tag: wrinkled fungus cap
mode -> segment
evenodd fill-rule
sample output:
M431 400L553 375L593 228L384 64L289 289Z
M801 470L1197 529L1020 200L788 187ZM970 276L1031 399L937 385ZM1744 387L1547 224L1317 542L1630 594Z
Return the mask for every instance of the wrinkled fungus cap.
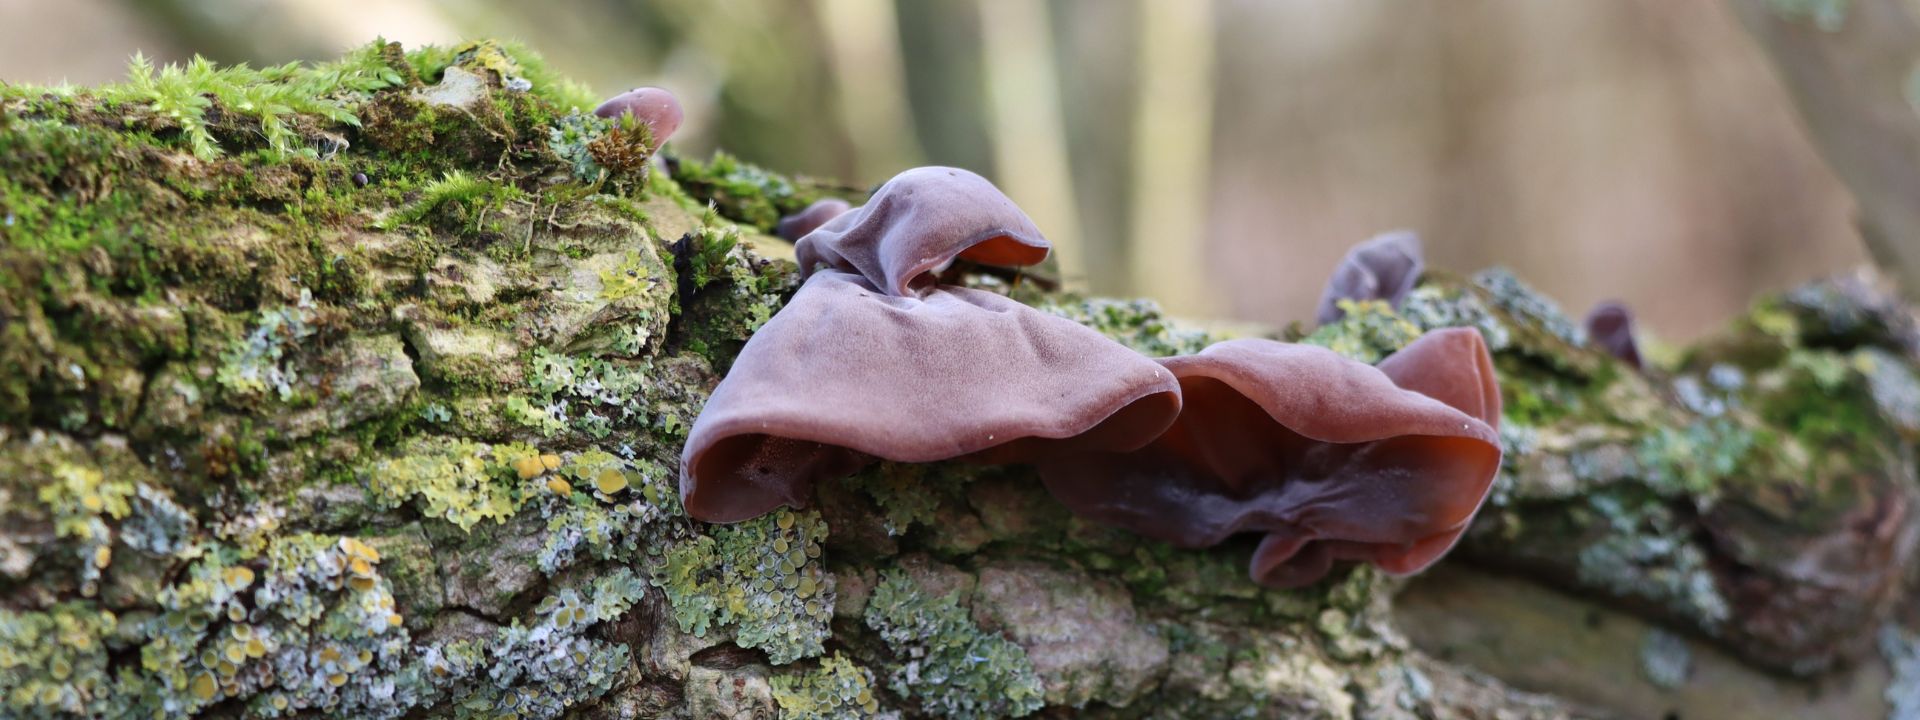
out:
M815 202L798 212L780 219L775 229L775 235L790 242L795 242L834 218L851 210L851 206L847 201L837 198L825 198Z
M1631 312L1621 303L1609 301L1596 305L1587 316L1585 325L1592 344L1636 369L1642 368L1642 361L1634 335L1634 324Z
M1423 569L1451 547L1483 501L1502 457L1496 430L1473 413L1396 384L1386 372L1317 347L1260 340L1236 340L1216 344L1198 354L1162 360L1179 379L1183 394L1182 412L1166 433L1140 450L1040 463L1048 489L1079 515L1185 547L1209 547L1240 531L1266 534L1249 571L1258 582L1277 587L1296 587L1320 580L1335 560L1365 560L1393 574ZM1421 381L1448 382L1452 376L1477 378L1470 390L1446 393L1490 418L1498 415L1497 392L1489 401L1490 363L1454 356L1462 348L1476 348L1448 333L1413 351L1400 365ZM1425 357L1448 363L1464 362L1470 371L1427 372Z
M641 87L617 95L598 106L594 111L595 115L603 118L616 119L624 114L631 114L649 127L656 148L665 142L683 122L683 110L677 99L667 90L655 87Z
M1321 297L1316 314L1316 321L1323 325L1334 322L1344 317L1344 311L1338 307L1339 300L1384 300L1397 309L1419 280L1424 268L1422 246L1418 235L1409 231L1397 231L1379 235L1353 247L1332 273Z
M938 166L917 168L900 173L876 190L867 203L833 219L799 240L794 251L803 275L823 266L863 275L885 294L909 296L917 286L931 285L933 274L960 257L989 265L1018 266L1037 264L1046 258L1050 246L1027 215L985 178L966 170Z
M849 212L801 240L796 251L807 268L811 258L830 267L811 274L789 303L751 337L695 422L682 456L681 495L690 516L712 522L744 521L783 505L803 506L816 480L850 474L876 458L906 462L958 459L979 462L1027 462L1076 454L1136 450L1161 434L1180 411L1179 386L1167 368L1085 327L990 292L932 284L929 271L970 255L1010 263L1042 260L1048 247L1018 208L978 175L948 168L925 168L901 174L881 189L867 207Z

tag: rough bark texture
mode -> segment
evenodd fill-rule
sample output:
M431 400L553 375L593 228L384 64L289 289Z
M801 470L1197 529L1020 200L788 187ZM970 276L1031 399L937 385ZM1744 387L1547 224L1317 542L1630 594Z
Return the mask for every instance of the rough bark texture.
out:
M1262 590L1245 577L1251 542L1185 552L1073 519L1021 468L886 465L818 489L815 505L725 527L688 521L674 495L676 461L690 421L742 342L795 288L784 244L765 236L780 216L835 190L717 158L649 172L645 134L561 109L590 104L513 49L481 42L455 51L372 46L324 69L252 74L190 69L91 92L0 87L0 702L0 717L1327 717L1575 717L1639 710L1578 686L1515 675L1579 700L1532 695L1413 647L1392 608L1403 585L1362 567L1301 591ZM1432 272L1399 313L1372 302L1302 339L1372 362L1434 327L1478 326L1495 350L1506 398L1508 459L1491 505L1452 564L1477 563L1575 590L1757 665L1802 674L1858 659L1903 597L1913 541L1911 440L1920 429L1912 315L1866 278L1843 279L1763 301L1724 336L1638 375L1590 348L1553 305L1497 269L1465 279ZM1170 322L1149 303L1080 298L984 273L964 279L1083 323L1152 356L1193 351L1229 333ZM1460 596L1415 582L1401 599L1430 610ZM1669 688L1688 686L1684 663L1676 680L1657 645L1645 668Z

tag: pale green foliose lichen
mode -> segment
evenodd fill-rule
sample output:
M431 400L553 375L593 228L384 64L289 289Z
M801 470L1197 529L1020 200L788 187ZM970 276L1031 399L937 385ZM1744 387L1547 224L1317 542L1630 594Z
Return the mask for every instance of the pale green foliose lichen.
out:
M776 675L770 681L774 700L780 707L782 720L837 720L873 717L880 708L873 690L874 678L871 672L840 654L836 653L821 660L818 667L798 674Z
M985 632L973 622L954 595L928 598L905 572L894 570L884 573L863 614L866 625L877 632L895 657L888 676L888 687L899 695L914 697L934 714L962 720L985 720L1029 715L1043 705L1044 687L1024 649L995 633Z
M1376 300L1367 301L1341 300L1337 304L1345 313L1341 319L1321 327L1301 340L1302 343L1321 346L1351 359L1370 364L1376 363L1419 337L1422 329L1397 314L1387 302Z
M834 604L834 586L820 559L827 526L817 513L782 509L751 521L712 528L711 533L682 542L665 551L651 581L665 591L679 629L702 637L716 625L731 628L738 645L763 649L777 666L822 653Z

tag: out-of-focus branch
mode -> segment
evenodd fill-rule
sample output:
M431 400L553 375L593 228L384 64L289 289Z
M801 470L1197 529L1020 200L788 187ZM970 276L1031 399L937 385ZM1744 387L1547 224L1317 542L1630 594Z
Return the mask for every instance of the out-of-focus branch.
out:
M1154 296L1177 313L1202 316L1216 309L1214 291L1205 285L1206 267L1197 238L1205 232L1208 205L1215 56L1212 1L1170 2L1139 0L1141 46L1136 65L1139 85L1135 115L1131 237L1127 250L1131 292Z
M826 40L825 47L836 77L838 111L849 137L853 140L848 149L855 153L854 172L859 183L878 183L907 165L917 164L922 154L915 139L907 92L895 7L892 0L820 0L815 5Z
M1920 111L1909 102L1907 89L1920 57L1920 28L1909 5L1900 0L1853 0L1837 12L1824 14L1799 12L1777 0L1730 0L1735 12L1774 64L1823 156L1857 201L1859 230L1875 260L1899 281L1907 298L1920 298Z
M1085 284L1087 261L1081 240L1064 123L1051 22L1046 5L1022 0L979 0L984 65L988 84L996 181L1036 219L1054 246L1062 278L1074 285Z

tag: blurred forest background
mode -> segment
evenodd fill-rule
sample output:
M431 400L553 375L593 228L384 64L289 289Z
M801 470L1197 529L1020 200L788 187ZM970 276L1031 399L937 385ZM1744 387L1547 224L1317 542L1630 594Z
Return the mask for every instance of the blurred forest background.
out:
M97 83L118 79L135 49L166 62L192 57L260 64L329 57L378 35L412 45L486 36L522 39L563 71L607 94L645 83L671 88L688 106L688 123L672 145L699 157L719 146L769 168L872 184L917 163L961 165L995 178L1056 241L1068 277L1099 293L1154 296L1178 313L1280 324L1309 317L1327 271L1351 243L1396 227L1421 231L1433 266L1463 270L1504 263L1579 314L1605 297L1628 301L1651 332L1674 341L1707 333L1756 295L1866 261L1847 193L1816 153L1767 59L1722 2L1703 0L1401 2L1397 0L373 0L0 0L0 81Z

